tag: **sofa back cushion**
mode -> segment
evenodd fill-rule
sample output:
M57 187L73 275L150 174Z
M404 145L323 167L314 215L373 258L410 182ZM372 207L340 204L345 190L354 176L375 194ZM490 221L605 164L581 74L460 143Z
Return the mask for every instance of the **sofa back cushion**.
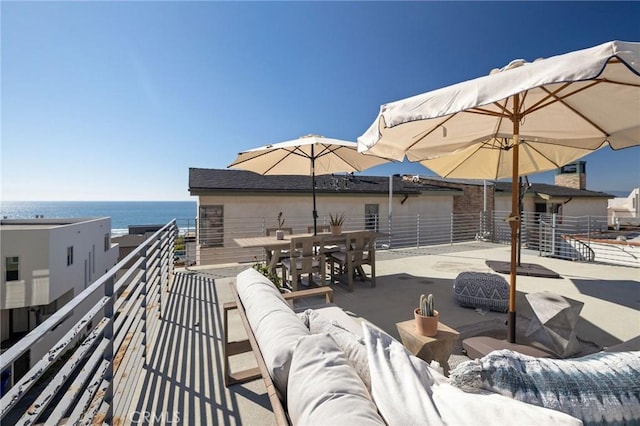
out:
M251 268L244 271L237 276L236 287L246 313L246 315L259 347L266 366L276 387L280 393L283 401L286 401L287 383L293 348L300 337L308 335L309 331L304 324L292 310L282 296L277 288L263 275Z
M586 424L640 424L640 352L621 352L613 353L601 352L579 358L563 359L535 358L505 349L492 352L482 358L461 364L450 372L451 383L467 391L488 390L528 403L564 412L580 419Z
M287 407L292 424L309 425L385 425L371 399L367 390L355 371L346 359L341 349L328 334L324 333L300 338L294 350L289 377Z

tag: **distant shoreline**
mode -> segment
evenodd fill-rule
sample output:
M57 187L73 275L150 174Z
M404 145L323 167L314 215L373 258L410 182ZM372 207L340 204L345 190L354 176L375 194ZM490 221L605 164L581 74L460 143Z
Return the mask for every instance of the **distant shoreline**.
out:
M179 228L191 228L195 226L196 209L197 201L38 201L1 201L0 206L0 217L10 219L31 219L40 216L44 218L72 218L111 217L111 229L114 234L121 235L128 232L128 227L134 225L146 225L165 224L175 218Z

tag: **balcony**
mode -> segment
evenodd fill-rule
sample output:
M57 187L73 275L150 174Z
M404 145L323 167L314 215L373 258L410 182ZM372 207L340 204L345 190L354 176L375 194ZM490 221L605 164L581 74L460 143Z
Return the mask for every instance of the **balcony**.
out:
M6 370L45 334L60 323L67 313L91 294L102 293L100 301L42 360L31 360L33 367L1 397L1 421L10 424L36 423L179 424L267 424L275 423L262 380L225 388L223 384L223 363L222 308L224 303L232 300L229 284L248 264L209 265L178 269L173 266L173 248L178 231L175 221L168 224L141 245L119 264L1 356L1 371ZM505 314L460 308L451 295L452 280L462 271L489 271L484 260L509 260L509 246L474 239L466 242L380 250L377 254L377 287L359 286L350 294L341 287L335 287L335 303L355 316L372 322L397 338L395 323L409 318L420 293L433 293L443 322L459 330L477 330L478 324L504 324ZM541 264L559 273L561 280L518 276L518 313L524 316L530 314L524 294L548 290L585 302L577 334L597 346L609 346L639 335L637 291L640 287L636 268L579 263L548 257L540 257L539 252L525 249L522 254L522 262ZM250 367L256 363L251 353L234 358L234 368ZM238 317L231 317L231 340L244 334ZM133 266L119 273L121 266L129 263Z

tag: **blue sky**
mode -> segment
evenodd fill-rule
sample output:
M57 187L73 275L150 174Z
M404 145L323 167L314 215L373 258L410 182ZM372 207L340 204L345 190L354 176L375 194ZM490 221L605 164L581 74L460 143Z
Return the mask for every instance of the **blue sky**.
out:
M188 167L225 168L241 150L292 139L310 133L354 141L374 120L381 104L487 74L516 58L532 60L597 45L610 40L640 41L640 2L373 2L5 2L1 2L1 109L1 200L191 200L188 191ZM640 184L640 147L615 152L608 148L586 157L588 190L627 191ZM372 175L399 173L431 175L421 164L402 163L379 166L362 173ZM553 171L530 176L532 182L553 182Z

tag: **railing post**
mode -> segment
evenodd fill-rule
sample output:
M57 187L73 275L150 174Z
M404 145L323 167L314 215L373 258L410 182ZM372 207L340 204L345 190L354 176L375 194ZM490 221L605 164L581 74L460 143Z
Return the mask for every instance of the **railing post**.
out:
M113 403L114 373L113 369L114 355L114 323L115 319L114 312L115 297L114 292L114 278L113 276L105 281L104 288L105 295L108 299L105 305L104 310L105 316L108 320L104 330L104 337L108 342L102 359L106 360L108 365L104 377L108 384L104 397L104 401L108 407L104 420L106 424L111 424L113 416Z
M587 219L587 242L589 247L592 247L590 246L591 234L591 223L590 216L588 216Z
M261 222L261 235L266 235L266 227L267 229L266 223L266 219L263 215ZM266 263L266 251L264 250L262 250L261 259L261 261Z
M141 265L142 271L142 275L141 279L143 284L143 287L141 291L142 301L142 333L143 356L145 360L145 363L148 362L147 353L147 348L148 344L147 339L147 317L148 295L149 294L148 283L148 246L145 246L141 252L141 256L145 259L144 260Z
M552 222L551 233L552 231L551 240L551 252L554 257L556 254L556 234L557 218L557 214L553 212L552 218Z
M542 255L543 236L542 234L543 228L543 222L542 218L539 219L538 228L538 243L539 253L539 257L543 256Z
M450 245L454 244L453 243L454 235L454 215L452 212L450 215Z

